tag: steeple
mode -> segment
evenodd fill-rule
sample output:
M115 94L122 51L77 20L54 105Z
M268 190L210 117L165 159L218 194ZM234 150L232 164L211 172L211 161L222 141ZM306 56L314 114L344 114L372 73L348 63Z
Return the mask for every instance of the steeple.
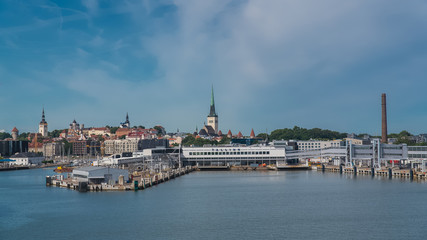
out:
M46 123L45 118L44 108L43 106L42 115L42 119L40 123Z
M214 95L213 84L212 86L211 93L211 97L210 112L208 116L209 117L217 117L218 115L216 113L215 108Z
M126 123L130 122L129 121L128 112L126 115Z
M39 131L38 131L43 137L47 137L48 135L48 125L45 119L44 107L43 106L42 115L42 119L40 123L39 124Z

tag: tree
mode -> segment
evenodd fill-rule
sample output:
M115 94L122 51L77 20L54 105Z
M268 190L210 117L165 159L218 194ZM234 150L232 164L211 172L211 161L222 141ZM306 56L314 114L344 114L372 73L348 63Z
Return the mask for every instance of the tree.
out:
M104 140L103 136L102 135L98 135L97 138L97 139L99 142L103 142Z
M28 137L30 133L28 132L26 133L22 133L18 136L18 140L23 141L29 140L28 139Z
M318 128L309 129L301 128L295 125L293 129L284 128L286 129L278 129L273 131L270 135L270 139L275 140L282 140L280 139L287 140L293 139L296 140L307 140L311 139L326 140L341 139L346 137L348 133L341 133L334 131L329 130L325 130Z
M56 138L59 137L62 131L63 130L54 130L50 132L48 132L48 136L52 138Z
M11 134L10 134L6 132L0 132L0 140L3 140L7 138L12 138Z
M159 136L163 135L165 133L165 129L163 127L159 126L155 126L155 127L152 128L155 129L156 129L158 133Z
M260 133L255 137L259 138L266 139L268 138L268 134L266 133Z
M224 137L219 141L219 144L229 144L231 140L230 138Z
M113 134L115 134L117 130L119 127L111 127L110 129L110 133Z

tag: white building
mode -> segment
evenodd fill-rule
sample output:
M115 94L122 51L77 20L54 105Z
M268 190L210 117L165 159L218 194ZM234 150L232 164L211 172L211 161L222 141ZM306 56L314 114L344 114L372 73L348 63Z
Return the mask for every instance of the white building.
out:
M91 135L99 135L103 136L106 135L110 135L110 130L108 128L104 127L99 127L101 128L91 128L88 132L89 137Z
M265 163L268 164L274 164L277 162L286 162L286 152L285 148L279 148L268 146L253 145L251 146L222 146L200 147L182 147L182 160L185 161L191 165L208 166L219 165L217 166L233 165L240 166L238 165L261 164Z
M313 150L329 148L334 147L340 147L342 142L344 141L340 140L335 140L325 141L315 140L301 141L297 140L298 150Z
M107 140L104 142L105 148L105 154L109 155L112 154L120 154L124 152L134 152L141 149L140 144L141 146L141 140L139 139L120 139L118 140Z
M114 168L106 167L101 167L89 166L91 167L86 167L73 170L73 178L74 178L80 182L86 182L98 184L103 182L111 184L117 183L119 179L119 175L124 177L124 181L128 181L129 177L129 173L128 170Z
M11 160L15 160L14 162L10 162L11 164L18 165L26 166L35 165L39 165L44 161L44 157L42 156L38 156L37 154L33 153L18 153L10 157Z

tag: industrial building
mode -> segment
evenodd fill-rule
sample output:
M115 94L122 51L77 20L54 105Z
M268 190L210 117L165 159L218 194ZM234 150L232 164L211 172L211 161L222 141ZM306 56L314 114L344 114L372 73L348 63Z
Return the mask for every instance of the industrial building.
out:
M72 174L75 179L80 182L86 182L96 184L104 183L113 184L117 183L119 181L119 177L123 175L124 181L129 181L129 175L128 170L114 168L106 167L101 167L89 166L91 167L86 167L73 170Z
M36 165L40 165L44 161L44 157L32 152L27 152L25 153L18 153L10 157L11 160L15 160L10 164L17 165L27 166Z

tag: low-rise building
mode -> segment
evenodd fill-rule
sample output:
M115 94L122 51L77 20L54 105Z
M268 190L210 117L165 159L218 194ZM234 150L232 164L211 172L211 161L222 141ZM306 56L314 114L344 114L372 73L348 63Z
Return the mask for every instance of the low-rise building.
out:
M35 165L39 165L44 161L44 157L34 153L26 152L28 153L18 153L10 157L11 160L13 160L15 161L10 164L26 166Z
M107 155L116 154L120 154L124 152L134 152L145 149L149 148L164 147L168 147L169 145L168 140L166 139L120 139L118 140L107 140L104 142L105 148L105 154Z
M299 150L311 150L328 148L333 147L340 147L343 141L341 140L331 140L327 141L313 140L309 140L307 141L297 141L298 149Z
M103 136L106 135L110 135L110 129L106 127L102 127L98 128L90 128L87 134L90 135L99 135Z
M352 144L359 145L368 145L372 142L371 141L370 139L366 139L352 138L344 138L344 141L351 141Z

